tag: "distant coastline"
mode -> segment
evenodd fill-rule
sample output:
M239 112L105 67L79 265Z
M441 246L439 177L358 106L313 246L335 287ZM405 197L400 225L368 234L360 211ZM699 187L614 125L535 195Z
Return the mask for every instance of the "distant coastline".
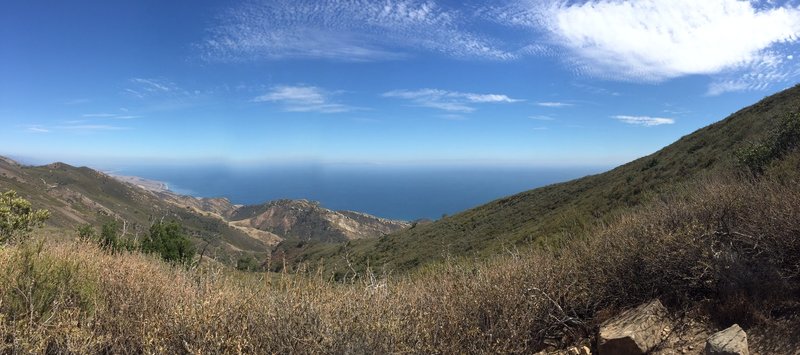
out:
M284 199L317 201L327 208L362 212L385 218L401 220L438 219L445 215L454 214L508 195L604 171L602 167L566 168L463 168L429 168L425 167L391 168L370 167L332 168L324 166L270 167L236 170L224 166L162 167L135 167L116 170L112 175L124 181L155 191L164 191L201 198L226 197L234 204L251 205Z
M111 173L106 173L110 176L120 181L128 183L150 191L157 192L171 192L169 185L165 182L160 181L156 180L148 179L136 176L118 175Z

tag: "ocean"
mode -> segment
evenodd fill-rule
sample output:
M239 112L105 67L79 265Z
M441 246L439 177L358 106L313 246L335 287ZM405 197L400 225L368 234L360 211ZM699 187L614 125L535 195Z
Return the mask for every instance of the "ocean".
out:
M293 165L252 168L234 168L225 166L131 167L115 170L116 174L137 176L167 183L170 189L177 193L200 197L226 197L236 204L258 204L278 199L305 199L319 201L323 207L336 210L353 210L391 219L414 220L422 218L437 219L519 192L600 172L606 169L597 167L571 168L454 167L352 166Z

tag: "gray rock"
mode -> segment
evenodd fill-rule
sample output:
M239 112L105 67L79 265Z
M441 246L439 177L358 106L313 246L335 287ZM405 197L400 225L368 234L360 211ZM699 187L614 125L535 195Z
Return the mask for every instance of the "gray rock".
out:
M746 333L736 324L732 326L714 334L709 337L706 343L705 350L705 354L710 355L749 355L749 351Z
M638 355L647 353L662 342L662 331L670 325L667 311L658 299L624 312L601 325L598 338L598 354L603 355Z

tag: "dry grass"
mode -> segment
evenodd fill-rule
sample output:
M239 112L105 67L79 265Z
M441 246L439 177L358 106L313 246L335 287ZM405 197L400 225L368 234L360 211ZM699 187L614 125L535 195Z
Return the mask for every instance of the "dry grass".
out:
M241 273L213 266L192 270L172 267L148 256L137 254L110 255L91 245L76 242L6 247L0 250L0 342L6 352L101 353L513 353L538 351L545 343L564 343L591 334L603 317L656 296L674 309L704 308L719 322L755 323L762 319L796 313L800 281L800 186L795 174L779 178L752 182L735 179L707 181L667 196L619 218L617 222L596 231L591 239L575 240L558 249L508 253L489 262L450 261L409 276L376 278L369 275L347 284L329 282L314 274L282 275Z

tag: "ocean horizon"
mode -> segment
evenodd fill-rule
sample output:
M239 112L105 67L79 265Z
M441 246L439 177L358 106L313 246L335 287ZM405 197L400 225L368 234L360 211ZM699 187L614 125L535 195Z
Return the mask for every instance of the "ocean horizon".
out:
M608 169L597 167L470 167L342 166L297 165L248 168L234 168L226 166L204 166L156 167L140 166L115 169L114 174L134 176L166 183L172 192L197 197L227 197L233 204L252 205L282 199L306 199L320 202L323 207L335 210L350 210L398 220L436 219L466 210L494 200L528 190L601 172Z

